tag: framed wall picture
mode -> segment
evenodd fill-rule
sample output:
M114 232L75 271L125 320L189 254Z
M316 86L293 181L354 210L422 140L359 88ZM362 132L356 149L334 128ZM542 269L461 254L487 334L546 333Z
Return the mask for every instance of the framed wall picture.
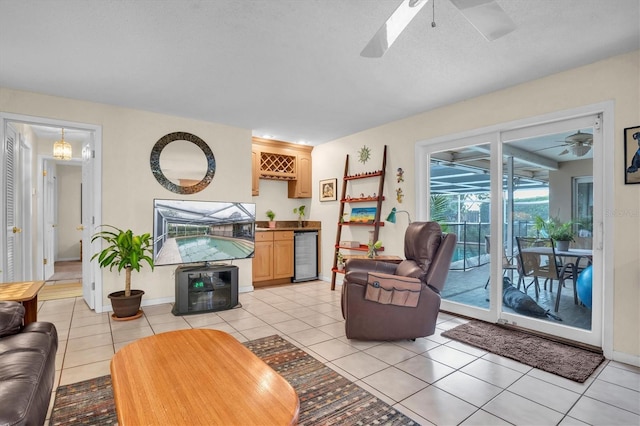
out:
M330 179L320 180L319 184L320 186L319 190L320 196L320 201L337 201L337 178Z
M624 163L625 173L625 184L640 184L640 126L624 128L625 144L625 159Z

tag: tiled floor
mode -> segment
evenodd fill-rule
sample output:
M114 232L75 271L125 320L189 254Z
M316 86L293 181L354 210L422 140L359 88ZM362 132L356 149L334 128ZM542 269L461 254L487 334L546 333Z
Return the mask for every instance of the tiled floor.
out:
M580 384L442 337L439 333L465 321L446 314L440 314L436 335L414 341L382 342L351 341L346 339L340 307L340 287L331 293L328 283L318 281L264 289L239 295L242 307L223 312L177 317L170 313L172 306L168 304L144 307L145 315L136 321L112 322L108 313L97 314L89 310L81 298L40 302L38 318L56 324L61 339L56 362L58 372L55 387L103 375L109 374L109 360L116 351L134 340L157 333L186 328L211 328L229 332L242 342L278 333L340 373L422 424L451 425L492 425L507 424L530 425L577 425L581 424L640 425L640 368L606 360L586 383Z

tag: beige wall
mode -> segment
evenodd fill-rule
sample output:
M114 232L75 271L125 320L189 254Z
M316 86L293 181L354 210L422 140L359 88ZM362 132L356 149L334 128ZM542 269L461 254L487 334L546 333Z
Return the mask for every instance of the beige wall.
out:
M296 221L299 217L293 213L293 209L305 204L305 219L310 219L312 212L311 199L302 199L288 198L288 181L281 181L260 179L260 190L259 195L253 197L253 202L256 203L256 214L257 220L264 221L268 220L265 212L270 209L276 213L275 221ZM315 187L312 192L316 194Z
M344 163L335 159L351 155L352 173L360 170L378 168L383 145L387 143L389 151L385 194L387 198L383 205L383 215L395 206L410 210L415 221L414 153L416 142L526 118L613 100L615 104L615 140L605 142L615 155L614 170L606 171L615 175L614 194L614 205L606 207L606 215L614 215L613 255L614 281L604 286L613 286L613 350L637 358L640 354L640 217L640 191L637 185L623 185L623 128L640 125L640 52L636 51L479 97L430 111L356 134L316 147L313 152L314 183L320 179L343 176ZM406 215L402 215L396 224L386 224L380 234L388 253L402 253L403 231L406 227ZM314 198L314 220L322 220L324 235L332 235L336 230L338 203L320 203ZM322 275L329 278L334 241L324 240ZM357 151L364 145L369 146L375 155L365 166L357 162ZM405 170L405 183L396 184L395 173L398 166ZM395 199L396 187L402 187L405 197L405 202L399 205ZM362 231L353 239L362 240Z
M102 191L102 223L130 229L137 233L152 232L152 206L154 198L205 200L251 201L251 131L213 123L100 104L13 90L0 87L0 111L4 112L97 125L102 126ZM191 195L174 194L160 186L152 174L149 165L150 152L157 140L166 134L174 131L186 131L199 136L210 146L216 158L216 173L210 186L199 193ZM156 267L153 272L147 267L133 277L133 286L145 290L145 302L174 298L174 266ZM124 275L103 270L103 289L102 306L110 307L106 294L124 288ZM251 260L234 261L240 271L240 287L251 286L252 267Z

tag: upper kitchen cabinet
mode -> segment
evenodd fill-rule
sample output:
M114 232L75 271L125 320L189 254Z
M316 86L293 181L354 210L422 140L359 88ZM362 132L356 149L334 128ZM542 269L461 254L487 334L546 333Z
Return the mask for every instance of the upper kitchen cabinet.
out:
M305 153L299 153L297 156L297 179L288 182L288 198L312 198L311 178L312 162L310 151Z
M311 156L312 146L300 145L279 141L254 137L252 141L252 166L253 170L252 189L252 195L259 195L259 179L283 180L288 182L288 198L311 198L312 194L311 178L312 174L312 160Z

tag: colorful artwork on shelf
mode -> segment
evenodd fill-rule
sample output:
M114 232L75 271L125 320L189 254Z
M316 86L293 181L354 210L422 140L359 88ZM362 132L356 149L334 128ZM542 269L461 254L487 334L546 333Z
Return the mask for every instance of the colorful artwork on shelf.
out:
M350 222L355 223L374 223L376 215L376 207L366 207L364 208L353 208L351 211Z

